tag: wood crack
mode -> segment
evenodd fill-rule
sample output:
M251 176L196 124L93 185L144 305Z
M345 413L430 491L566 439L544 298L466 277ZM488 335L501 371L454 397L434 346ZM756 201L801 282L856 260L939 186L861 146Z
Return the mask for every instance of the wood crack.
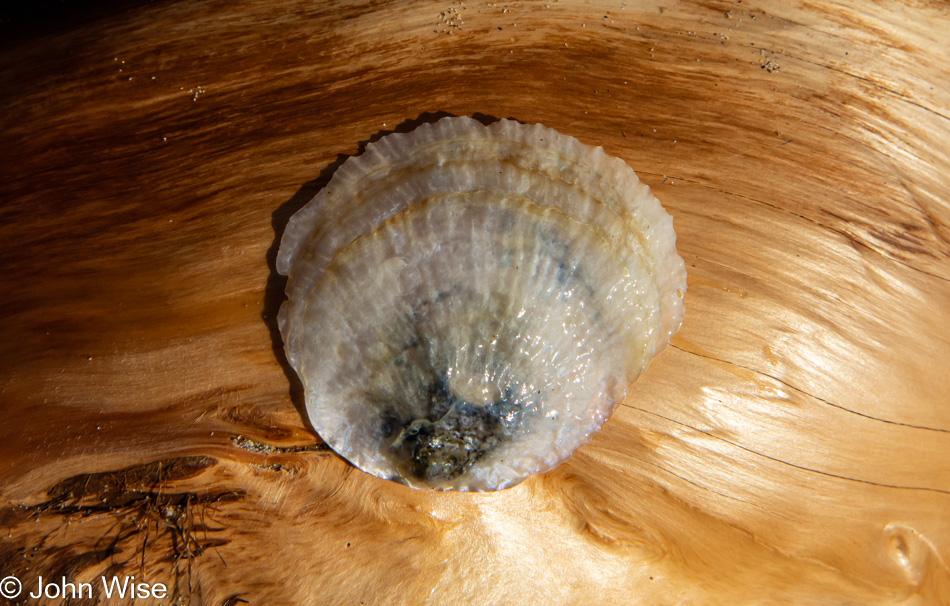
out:
M917 425L878 417L857 411L835 403L808 392L770 374L760 370L730 361L688 350L671 343L670 347L696 356L741 368L759 375L767 377L797 392L840 410L871 420L894 425L923 430L950 434L950 429Z
M832 478L886 488L929 492L950 495L950 490L946 490L932 487L920 486L908 486L883 483L834 473L801 465L772 456L727 439L684 422L667 417L656 412L624 403L622 405L635 410L661 418L671 423L685 427L707 436L721 441L746 452L798 470L809 472Z

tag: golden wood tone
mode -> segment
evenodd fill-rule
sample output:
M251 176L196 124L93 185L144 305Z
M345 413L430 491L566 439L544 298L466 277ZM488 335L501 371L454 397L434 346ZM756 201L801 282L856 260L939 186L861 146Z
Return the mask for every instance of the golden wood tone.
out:
M163 2L2 43L0 115L0 294L0 404L4 416L0 444L0 577L14 575L32 592L39 578L94 584L118 574L168 586L171 597L134 603L253 604L950 604L950 251L950 13L945 3L669 2L419 2ZM285 223L367 139L448 113L541 122L626 160L673 214L689 277L684 326L600 433L563 466L504 492L479 494L422 492L361 473L326 448L306 423L299 383L283 357L275 320L285 286L273 264Z

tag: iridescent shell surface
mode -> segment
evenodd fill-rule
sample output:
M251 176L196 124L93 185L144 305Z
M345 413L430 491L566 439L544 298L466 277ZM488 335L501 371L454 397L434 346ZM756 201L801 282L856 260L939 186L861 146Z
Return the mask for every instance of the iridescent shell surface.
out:
M423 489L498 490L562 463L603 425L632 383L682 324L686 266L676 251L672 219L626 163L547 127L502 120L486 126L472 118L453 117L380 139L339 167L326 187L290 220L281 242L276 269L289 278L279 323L289 361L302 379L310 421L323 439L337 452L366 472Z

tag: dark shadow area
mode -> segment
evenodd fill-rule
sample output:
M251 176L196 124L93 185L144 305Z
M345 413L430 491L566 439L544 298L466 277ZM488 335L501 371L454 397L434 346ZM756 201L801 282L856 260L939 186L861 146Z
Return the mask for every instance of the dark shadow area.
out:
M165 4L171 0L0 0L0 49L8 47L19 42L47 36L52 36L88 27L102 20L133 12L144 6Z
M285 291L287 279L276 271L276 259L284 231L291 217L311 200L329 183L336 170L351 156L340 153L335 160L321 170L317 178L302 185L292 197L277 208L272 215L272 226L274 230L274 239L266 255L267 262L270 272L266 285L262 318L270 332L274 354L288 380L291 400L309 429L317 434L310 421L306 409L302 383L287 359L283 347L283 342L277 322L277 315L282 303L286 300ZM424 124L435 122L445 117L455 117L455 113L441 112L426 112L413 119L407 119L390 130L380 130L358 144L357 156L363 153L367 145L393 133L407 133ZM477 113L471 117L486 125L499 121L498 117Z
M285 290L287 278L276 271L276 261L281 239L289 219L318 193L329 181L333 173L348 157L340 153L334 161L323 169L317 178L302 185L289 200L280 205L272 214L272 226L276 235L266 254L269 274L265 289L264 304L262 318L270 332L274 354L288 380L291 400L301 416L306 427L316 434L307 414L303 394L303 385L296 373L290 365L285 354L276 316L285 298Z

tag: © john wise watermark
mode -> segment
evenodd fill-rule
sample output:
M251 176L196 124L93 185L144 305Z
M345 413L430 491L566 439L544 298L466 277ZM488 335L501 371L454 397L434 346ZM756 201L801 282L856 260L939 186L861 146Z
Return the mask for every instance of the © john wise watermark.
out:
M93 582L68 582L64 576L57 581L49 581L39 576L36 586L29 589L26 593L19 579L13 576L8 576L0 580L0 597L12 599L22 596L33 598L67 599L90 598L94 597ZM133 576L114 577L100 577L99 582L101 589L98 596L108 598L123 598L128 599L165 598L167 594L167 586L161 583L149 583L138 580Z
M15 577L9 576L0 580L0 596L7 598L14 598L20 595L22 588L20 581Z

